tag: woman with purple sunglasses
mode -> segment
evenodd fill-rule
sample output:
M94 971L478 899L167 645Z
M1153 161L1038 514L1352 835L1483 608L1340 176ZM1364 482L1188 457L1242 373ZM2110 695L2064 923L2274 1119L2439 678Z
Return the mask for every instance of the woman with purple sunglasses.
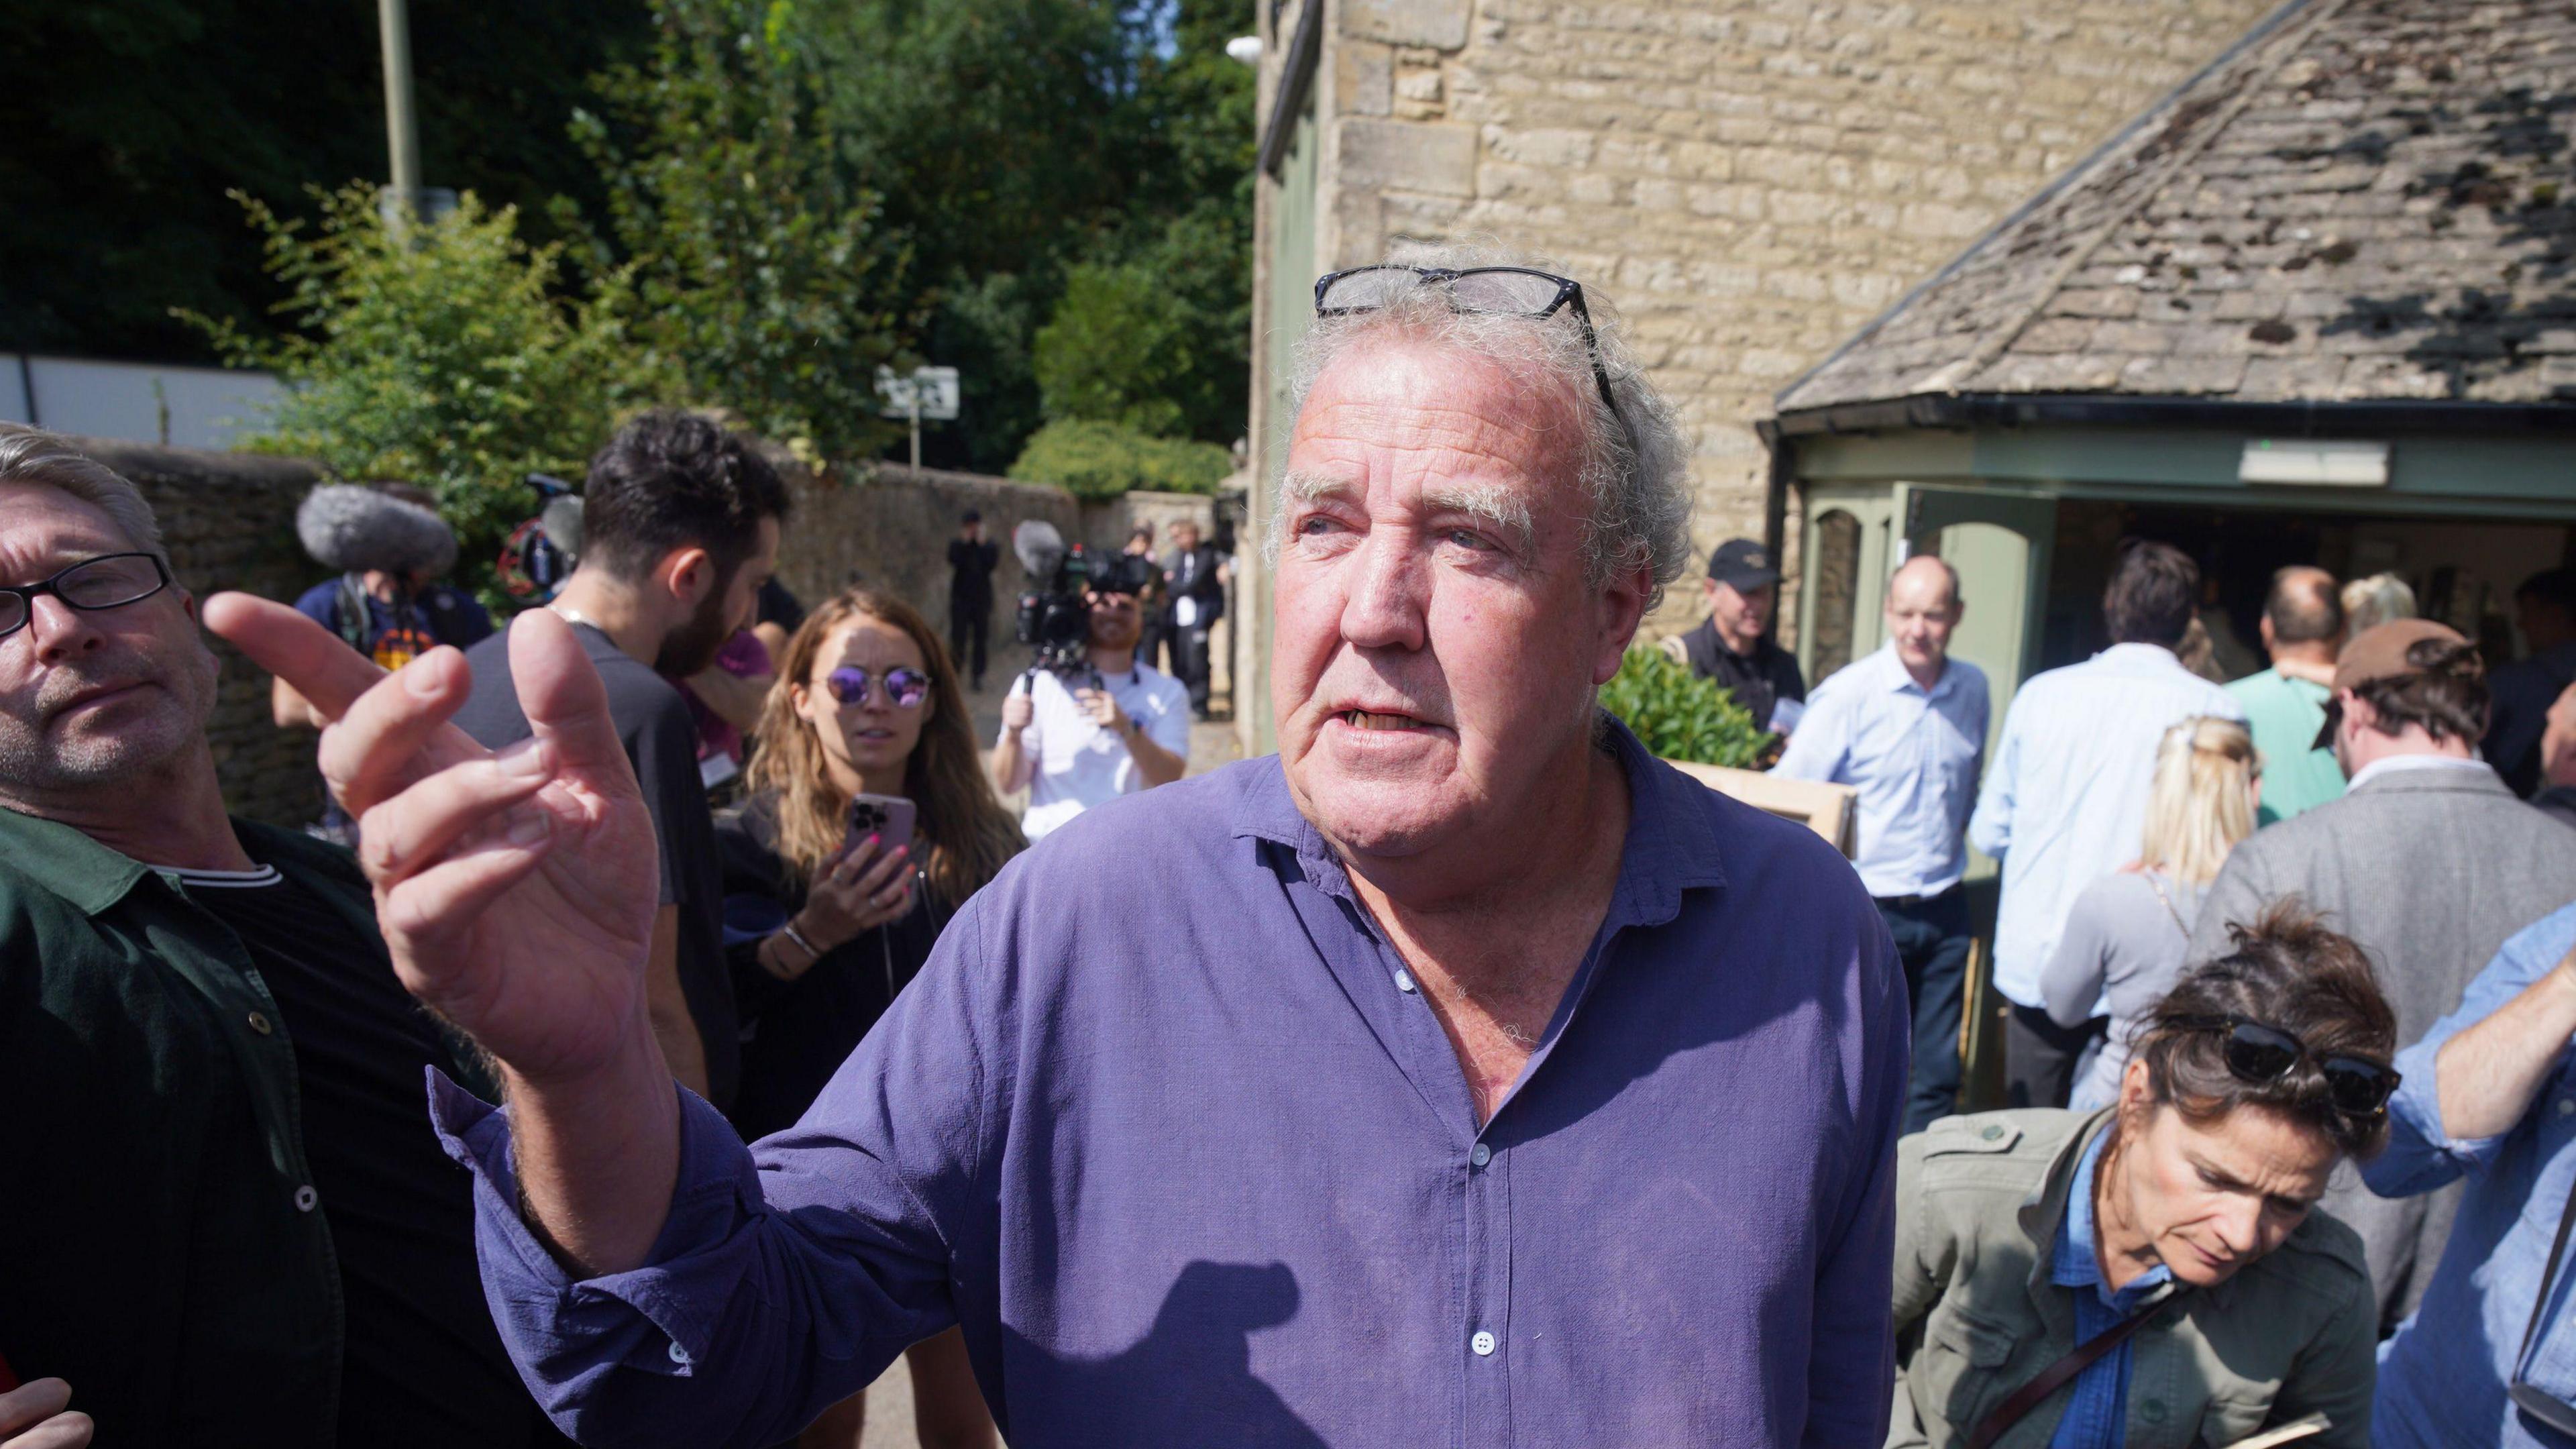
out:
M744 1030L741 1085L730 1115L747 1140L790 1128L923 964L950 916L1026 843L987 781L956 669L927 623L904 601L872 590L851 590L817 608L787 643L759 725L745 801L717 819L725 873L726 929ZM924 1446L983 1446L997 1442L955 1329L910 1350L918 1436ZM908 846L873 833L853 839L851 803L860 795L902 798L916 815ZM858 1443L864 1396L852 1396L808 1429L799 1443L848 1449Z

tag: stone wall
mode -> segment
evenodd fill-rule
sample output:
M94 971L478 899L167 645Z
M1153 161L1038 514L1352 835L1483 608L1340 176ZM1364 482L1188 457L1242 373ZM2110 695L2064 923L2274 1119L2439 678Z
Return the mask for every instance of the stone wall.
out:
M781 550L779 578L809 606L857 582L893 591L910 602L944 635L948 625L948 545L966 509L981 512L988 536L1001 544L1001 564L994 577L993 652L1004 654L1012 627L1011 609L1027 578L1011 546L1012 531L1025 519L1051 522L1067 541L1114 553L1139 521L1155 524L1157 557L1165 548L1168 525L1188 517L1212 535L1215 499L1206 496L1140 492L1107 501L1083 501L1058 488L970 474L893 466L837 471L829 481L820 480L782 453L773 453L797 499Z
M289 603L325 573L302 552L294 533L294 511L320 475L313 465L300 461L82 439L83 451L135 482L155 511L177 580L201 599L218 590L240 590ZM223 663L217 706L208 729L228 806L236 815L293 826L319 817L322 796L313 762L316 737L311 731L282 731L272 723L269 677L212 635L206 636Z
M1976 3L1813 3L1809 0L1633 0L1615 5L1533 0L1301 0L1282 11L1265 47L1265 105L1302 4L1330 4L1314 92L1321 137L1315 256L1324 269L1379 260L1397 238L1482 239L1543 256L1602 285L1627 318L1631 342L1694 436L1698 553L1728 536L1763 534L1767 456L1751 428L1775 392L2271 9L2275 0L1980 0ZM1699 590L1678 587L1657 623L1677 627L1697 617ZM1264 225L1280 212L1275 183L1264 183ZM1262 317L1260 327L1302 326L1302 319ZM1256 415L1268 383L1255 376Z
M843 472L826 484L778 454L798 502L782 546L780 576L803 600L818 601L857 581L892 590L912 602L943 632L947 626L947 545L965 508L980 509L990 534L1002 542L1002 564L995 577L997 651L1010 631L1009 604L1022 586L1022 571L1008 544L1011 529L1024 519L1043 518L1069 539L1116 547L1135 518L1151 518L1160 527L1183 515L1209 525L1211 499L1157 494L1084 505L1060 489L972 475L893 467ZM80 439L84 451L133 480L156 511L178 580L199 597L230 588L290 602L325 573L304 554L293 533L296 508L321 475L308 462ZM296 824L318 817L321 801L311 732L279 730L271 720L268 676L209 635L223 666L218 703L209 731L228 804L235 813L273 823Z

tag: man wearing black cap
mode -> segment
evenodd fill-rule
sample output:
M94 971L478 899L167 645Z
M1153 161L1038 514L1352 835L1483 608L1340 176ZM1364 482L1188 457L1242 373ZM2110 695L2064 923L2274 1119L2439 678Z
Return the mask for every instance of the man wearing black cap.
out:
M1712 613L1700 627L1680 637L1684 655L1697 677L1716 679L1751 713L1757 729L1787 731L1805 698L1806 687L1795 657L1768 636L1780 576L1767 549L1751 539L1737 538L1722 544L1712 555L1706 589ZM1791 711L1778 710L1783 700L1795 702Z
M993 598L992 575L999 563L999 546L985 537L980 511L969 509L962 514L959 535L949 543L947 555L951 570L949 643L953 664L969 673L973 690L981 692L987 664L987 643Z

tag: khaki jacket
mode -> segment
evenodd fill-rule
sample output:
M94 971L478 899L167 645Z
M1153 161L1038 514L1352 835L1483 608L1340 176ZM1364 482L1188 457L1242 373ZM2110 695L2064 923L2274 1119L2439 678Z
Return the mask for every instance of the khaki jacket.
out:
M2080 1152L2107 1123L2110 1114L2028 1109L1949 1118L1900 1141L1894 1292L1898 1376L1888 1446L1964 1446L1983 1417L2075 1347L2071 1291L2049 1281L2055 1245ZM2198 1443L2223 1447L2268 1427L2322 1413L2326 1430L2300 1447L2365 1449L2375 1372L2376 1312L2360 1241L2351 1230L2320 1211L2312 1214L2279 1248L2210 1290L2160 1289L2160 1316L2132 1337L2133 1368L2126 1401L2126 1449L2186 1449ZM2073 1394L2071 1383L2037 1406L1999 1439L1997 1449L2044 1449Z

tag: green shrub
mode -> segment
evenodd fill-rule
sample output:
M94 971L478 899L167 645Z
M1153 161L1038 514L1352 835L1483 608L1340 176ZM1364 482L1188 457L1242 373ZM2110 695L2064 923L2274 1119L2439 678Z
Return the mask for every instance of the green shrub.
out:
M1112 423L1078 420L1052 422L1034 434L1008 474L1015 480L1056 484L1083 498L1106 499L1137 490L1212 494L1231 470L1231 458L1226 449L1208 443L1152 437Z
M635 361L614 297L623 274L612 274L594 301L559 298L563 246L526 244L514 208L488 209L469 191L446 216L399 234L386 227L369 186L313 192L320 217L310 226L235 192L265 248L268 270L287 294L273 309L295 328L272 341L249 335L229 322L183 311L231 366L269 368L288 386L245 449L316 459L344 479L400 479L429 489L460 538L459 581L492 599L490 569L501 540L537 503L521 479L534 470L576 478L622 407L650 398L662 381Z
M1751 714L1714 680L1696 677L1687 664L1675 660L1657 648L1640 644L1628 650L1619 673L1600 690L1600 706L1622 719L1652 754L1664 759L1752 769L1774 737L1755 727Z

